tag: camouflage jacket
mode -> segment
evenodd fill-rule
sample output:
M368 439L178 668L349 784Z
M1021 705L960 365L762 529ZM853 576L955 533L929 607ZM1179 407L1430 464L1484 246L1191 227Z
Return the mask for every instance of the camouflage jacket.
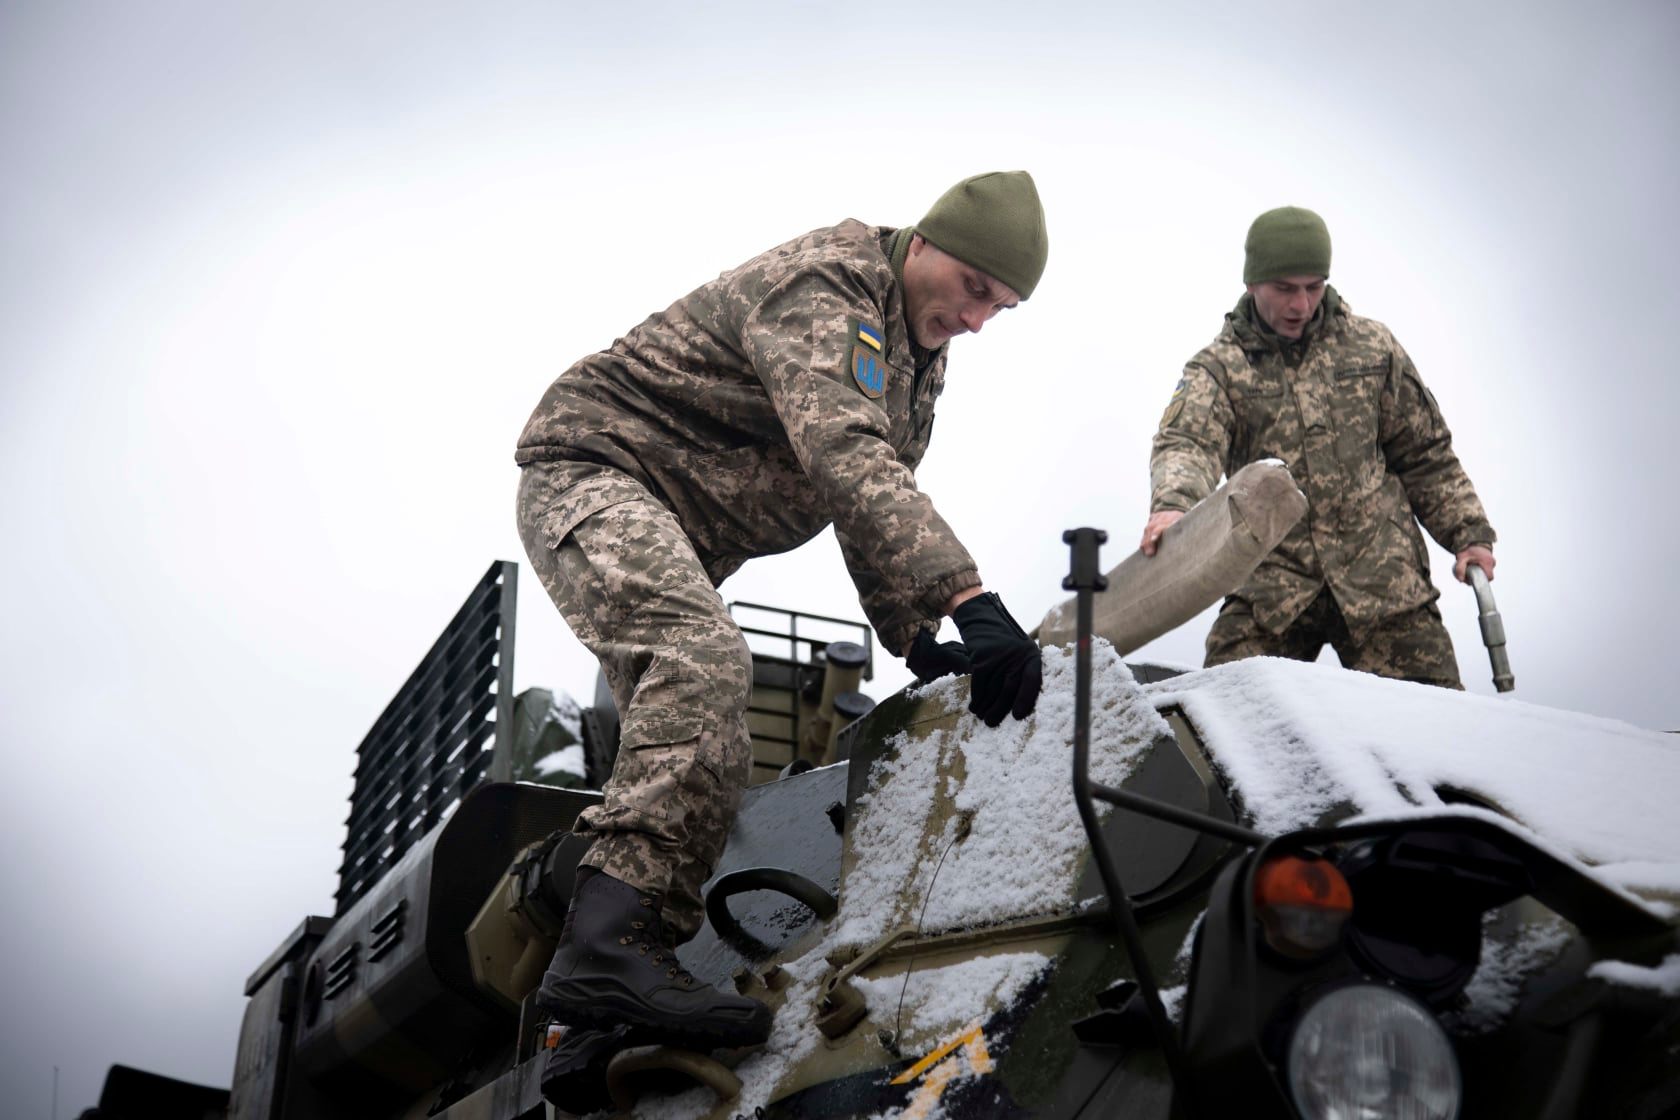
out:
M1452 449L1450 432L1410 358L1384 325L1358 316L1330 289L1300 341L1285 340L1259 325L1247 294L1238 302L1215 341L1189 361L1153 441L1151 510L1187 510L1217 487L1220 477L1258 459L1283 460L1308 500L1307 513L1236 594L1251 603L1258 623L1275 633L1289 626L1327 583L1355 635L1385 618L1433 601L1439 594L1428 579L1428 557L1417 522L1454 554L1473 543L1493 544L1495 536L1473 487Z
M909 233L847 221L791 240L723 274L638 325L606 350L578 361L548 388L518 440L517 463L562 463L572 484L549 510L543 532L556 544L583 516L637 494L632 478L675 513L715 583L752 557L791 550L832 522L866 613L887 649L896 656L919 629L935 624L952 593L980 583L975 562L915 482L914 471L926 450L944 377L946 348L929 353L913 347L903 307L901 270Z

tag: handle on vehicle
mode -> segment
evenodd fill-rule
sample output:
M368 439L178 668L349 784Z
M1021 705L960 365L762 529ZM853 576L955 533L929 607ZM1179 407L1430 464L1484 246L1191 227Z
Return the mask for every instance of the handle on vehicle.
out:
M727 900L735 895L755 890L772 890L788 896L810 908L819 919L827 919L837 912L836 897L807 878L789 870L772 867L755 867L742 869L725 874L714 883L705 900L706 916L720 938L737 938L745 935L738 921L728 908Z
M633 1108L639 1096L637 1084L643 1076L651 1072L681 1074L713 1090L720 1103L738 1098L743 1084L737 1075L714 1058L684 1049L660 1046L649 1050L621 1051L611 1059L606 1072L608 1092L616 1107L625 1113Z

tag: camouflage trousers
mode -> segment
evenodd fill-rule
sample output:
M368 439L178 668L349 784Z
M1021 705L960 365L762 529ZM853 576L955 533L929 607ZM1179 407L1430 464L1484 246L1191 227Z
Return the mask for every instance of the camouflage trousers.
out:
M1283 633L1271 633L1256 623L1249 602L1234 595L1227 598L1206 640L1205 668L1255 656L1279 656L1305 661L1316 660L1325 644L1331 644L1344 667L1385 677L1462 690L1462 685L1451 640L1434 602L1385 620L1357 638L1352 634L1328 586Z
M674 515L645 489L621 473L569 463L538 463L522 469L518 503L520 535L536 574L576 636L597 657L622 718L618 755L602 803L581 813L574 830L594 839L582 861L638 888L663 896L662 919L678 943L695 935L704 919L700 887L712 875L751 772L751 743L746 721L752 674L749 648Z

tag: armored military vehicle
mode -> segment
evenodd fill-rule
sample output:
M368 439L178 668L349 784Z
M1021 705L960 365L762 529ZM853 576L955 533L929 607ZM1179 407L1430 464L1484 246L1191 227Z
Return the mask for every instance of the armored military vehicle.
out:
M758 770L707 896L708 924L679 954L695 976L766 999L777 1014L766 1046L711 1054L642 1046L602 1055L598 1105L644 1117L1261 1117L1658 1116L1680 1106L1680 949L1674 920L1680 849L1667 805L1680 782L1680 750L1671 738L1614 722L1270 659L1190 673L1126 663L1091 630L1099 533L1072 533L1072 643L1046 647L1045 692L1033 717L990 730L967 714L964 679L907 689L872 709L850 693L870 668L869 634L857 625L784 611L756 626L754 715ZM252 974L226 1115L243 1120L517 1119L567 1115L542 1098L544 1068L567 1040L531 999L558 932L581 847L567 831L610 765L616 737L610 701L585 710L548 695L511 696L513 564L495 564L361 744L335 915L305 918ZM106 1115L157 1116L141 1092L101 1103Z

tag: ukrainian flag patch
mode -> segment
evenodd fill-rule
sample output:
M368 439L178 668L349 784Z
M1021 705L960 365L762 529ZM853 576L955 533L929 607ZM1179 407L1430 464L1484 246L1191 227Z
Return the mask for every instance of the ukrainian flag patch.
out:
M884 359L884 334L880 329L857 319L850 319L848 334L851 341L850 369L854 380L866 397L877 400L885 394L887 381L887 366Z

